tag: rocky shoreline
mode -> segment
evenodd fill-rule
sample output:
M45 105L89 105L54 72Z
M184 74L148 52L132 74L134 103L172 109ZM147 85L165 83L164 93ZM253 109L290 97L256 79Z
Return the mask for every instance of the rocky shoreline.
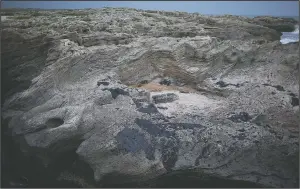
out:
M2 173L3 187L151 187L299 187L299 43L280 44L281 32L293 31L297 22L293 19L270 17L249 18L238 16L209 16L182 12L150 11L122 8L106 8L78 10L22 10L4 9L1 13L2 23L1 44L1 60L2 150Z

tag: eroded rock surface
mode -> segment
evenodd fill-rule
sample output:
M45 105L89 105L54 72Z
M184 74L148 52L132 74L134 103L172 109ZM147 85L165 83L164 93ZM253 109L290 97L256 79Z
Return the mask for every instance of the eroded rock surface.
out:
M6 12L8 16L2 21L3 29L1 38L2 60L2 88L2 122L6 124L5 138L12 136L20 155L13 155L9 152L11 158L4 161L23 162L22 158L31 164L20 166L14 170L24 170L17 177L23 178L22 182L34 183L40 187L50 187L54 180L63 181L58 187L70 182L73 186L92 187L121 185L131 182L150 182L149 186L160 186L161 178L167 179L176 173L190 175L194 178L220 178L225 183L230 181L251 183L257 186L276 187L299 187L299 168L299 98L298 94L299 68L299 43L280 44L280 32L295 22L278 18L249 18L230 16L214 17L178 12L148 11L129 9L106 8L97 10L49 11ZM151 96L173 94L172 100L166 100L162 103L151 103ZM38 179L26 171L29 165L37 168L29 170L39 175ZM159 83L163 78L173 78L175 82ZM245 187L254 185L238 185Z

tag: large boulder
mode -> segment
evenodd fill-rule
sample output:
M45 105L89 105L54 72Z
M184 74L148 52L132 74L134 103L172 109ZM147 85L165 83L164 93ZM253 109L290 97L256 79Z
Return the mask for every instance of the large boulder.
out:
M250 22L264 26L275 30L281 32L292 32L297 28L295 28L298 23L298 21L294 19L290 18L282 18L266 16L260 16L253 18Z

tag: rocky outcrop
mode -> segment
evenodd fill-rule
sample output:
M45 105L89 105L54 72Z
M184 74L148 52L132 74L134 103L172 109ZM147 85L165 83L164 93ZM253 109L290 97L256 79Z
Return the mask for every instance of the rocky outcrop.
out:
M280 32L293 32L295 29L295 25L299 24L298 23L297 21L291 18L281 18L262 16L258 16L260 17L256 17L250 22L257 24L262 25L262 26L270 28Z
M281 34L263 22L239 17L213 17L178 12L148 11L129 9L106 8L98 10L48 11L10 12L3 24L2 39L2 73L6 72L5 79L6 85L2 87L2 122L5 126L3 134L5 140L2 145L11 140L15 151L5 151L5 161L18 162L15 167L12 163L5 167L6 173L6 186L58 187L69 186L85 187L142 186L173 187L178 176L188 181L195 179L196 186L238 187L299 187L299 130L298 126L299 110L298 82L299 78L299 42L282 45L278 40ZM159 84L164 78L173 78L170 82ZM157 100L164 103L151 103ZM280 21L272 25L281 25ZM25 80L30 83L22 85ZM184 86L186 92L181 92ZM215 185L222 182L222 186Z

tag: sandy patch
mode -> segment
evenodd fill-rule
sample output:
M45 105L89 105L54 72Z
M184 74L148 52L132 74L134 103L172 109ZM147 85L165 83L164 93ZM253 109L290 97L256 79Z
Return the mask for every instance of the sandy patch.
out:
M192 93L180 93L179 91L169 90L171 91L151 92L151 96L153 95L167 93L173 92L179 96L179 99L169 103L164 103L156 104L156 106L160 112L166 116L173 116L185 114L192 114L197 115L201 114L204 115L209 112L213 111L217 108L223 103L219 100L212 99L200 94Z

